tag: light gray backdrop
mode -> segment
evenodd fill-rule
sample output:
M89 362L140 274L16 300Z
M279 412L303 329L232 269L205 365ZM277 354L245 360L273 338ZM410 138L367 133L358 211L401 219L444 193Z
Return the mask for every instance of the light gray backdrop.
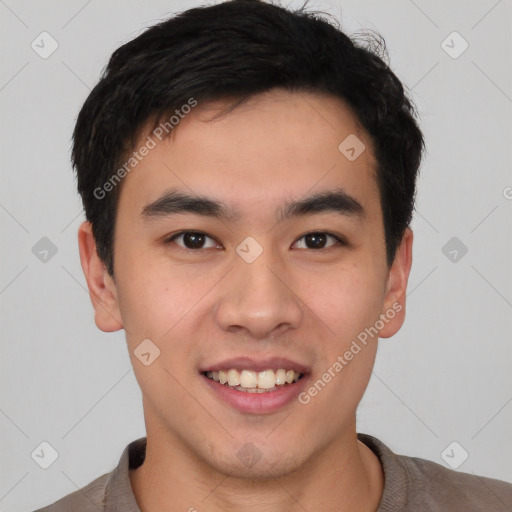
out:
M408 85L418 106L428 148L419 183L417 210L414 221L415 243L406 325L393 339L381 341L375 371L359 411L358 430L376 435L399 453L423 457L463 471L512 481L512 337L512 187L511 158L512 62L512 1L347 0L343 1L311 1L311 7L334 13L350 33L366 27L381 32L387 40L392 65L401 79ZM31 511L77 489L116 465L123 448L130 441L145 434L140 395L127 354L123 333L105 334L96 329L78 255L76 233L83 215L69 161L70 139L76 115L112 51L150 25L181 9L202 4L196 1L40 1L0 0L0 35L2 54L0 75L1 163L0 213L2 248L0 287L2 355L1 359L0 438L1 462L0 511Z

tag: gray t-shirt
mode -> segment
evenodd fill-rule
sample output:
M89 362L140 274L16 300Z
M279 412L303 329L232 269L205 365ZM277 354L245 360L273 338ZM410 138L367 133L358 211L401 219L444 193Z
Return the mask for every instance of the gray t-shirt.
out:
M397 455L378 439L367 434L358 434L358 439L365 444L377 455L382 465L384 473L384 485L383 494L377 512L512 512L512 484L497 480L451 470L433 462L419 458ZM143 463L145 456L146 437L144 437L130 443L123 452L118 465L113 471L101 476L84 487L66 496L53 504L34 512L140 512L130 484L129 469L138 467Z

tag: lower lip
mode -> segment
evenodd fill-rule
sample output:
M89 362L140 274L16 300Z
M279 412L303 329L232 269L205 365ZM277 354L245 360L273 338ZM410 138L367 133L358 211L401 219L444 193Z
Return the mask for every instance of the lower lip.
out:
M201 374L201 376L206 383L215 394L217 396L234 408L241 412L258 414L269 413L276 411L288 404L296 398L304 388L307 377L306 375L296 382L291 384L287 384L277 390L260 393L254 393L239 391L208 378Z

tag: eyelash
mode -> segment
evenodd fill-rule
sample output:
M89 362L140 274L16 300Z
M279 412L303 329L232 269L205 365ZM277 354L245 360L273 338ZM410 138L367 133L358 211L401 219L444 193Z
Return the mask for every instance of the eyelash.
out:
M345 240L338 236L326 231L313 231L304 234L295 241L294 244L301 240L309 235L326 235L329 237L334 238L337 243L332 245L328 247L317 249L305 248L308 250L318 252L322 252L332 248L336 246L346 246L347 244ZM188 230L190 231L182 231L173 235L169 238L165 240L165 243L168 244L172 242L179 237L188 234L192 234L203 235L218 243L214 238L210 236L206 233L199 231ZM192 249L180 246L179 246L183 251L190 252L198 252L205 249L204 248Z

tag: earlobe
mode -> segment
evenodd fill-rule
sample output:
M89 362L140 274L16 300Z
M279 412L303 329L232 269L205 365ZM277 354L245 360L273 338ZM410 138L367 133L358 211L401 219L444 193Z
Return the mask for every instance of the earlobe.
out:
M116 286L112 278L108 273L104 264L99 257L97 252L96 243L92 231L92 226L90 222L86 221L80 225L78 232L78 240L81 264L87 283L91 300L95 313L95 322L98 328L105 332L113 332L122 329L123 325L121 317L118 303Z
M407 228L397 249L393 263L389 271L388 279L381 317L384 326L379 332L379 337L386 338L393 336L401 327L405 319L407 285L412 263L412 256L413 234L411 229Z

